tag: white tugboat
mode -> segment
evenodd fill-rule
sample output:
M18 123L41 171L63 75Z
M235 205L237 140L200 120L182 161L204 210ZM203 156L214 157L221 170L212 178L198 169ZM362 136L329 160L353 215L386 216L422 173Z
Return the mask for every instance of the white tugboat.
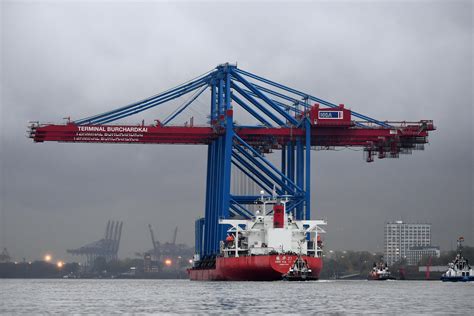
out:
M381 259L378 263L374 262L372 270L370 271L368 276L368 280L376 280L380 281L389 280L393 280L396 278L392 276L390 270L389 272L388 264Z
M448 270L442 275L441 280L444 282L448 281L453 282L461 282L474 281L474 275L473 270L469 264L468 260L462 256L462 244L465 238L461 237L457 241L457 254L455 258L452 262L448 264Z

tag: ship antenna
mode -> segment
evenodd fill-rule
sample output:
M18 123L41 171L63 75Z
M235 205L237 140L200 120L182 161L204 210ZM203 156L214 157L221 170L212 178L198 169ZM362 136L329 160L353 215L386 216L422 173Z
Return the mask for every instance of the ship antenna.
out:
M266 202L264 198L265 191L263 190L260 191L260 192L262 204L263 204L263 214L265 217L266 213Z
M464 237L460 236L462 237L459 237L457 241L458 251L459 254L462 255L462 244L464 240Z

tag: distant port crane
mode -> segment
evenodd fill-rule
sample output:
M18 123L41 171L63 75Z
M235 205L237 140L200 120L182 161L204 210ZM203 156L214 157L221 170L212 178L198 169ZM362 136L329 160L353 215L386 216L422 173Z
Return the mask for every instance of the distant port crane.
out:
M153 259L157 260L161 260L163 256L177 256L178 253L183 253L182 249L184 245L180 244L180 245L176 244L177 239L178 227L176 226L173 232L173 236L171 242L167 242L161 243L156 240L154 231L151 224L148 224L151 240L153 245L153 249L147 252L153 254Z
M90 243L79 248L75 249L68 249L67 252L74 255L85 257L86 262L86 266L90 268L94 265L96 259L100 257L104 258L107 261L116 260L121 238L122 232L123 222L119 221L110 221L110 219L107 223L106 230L104 237L96 242Z
M262 197L254 193L244 194L231 194L231 169L235 168L258 186L266 196L275 195L289 200L286 210L293 213L296 219L311 219L311 201L310 197L311 149L332 149L336 147L353 147L362 148L368 163L377 158L398 158L400 154L408 154L415 150L424 150L429 132L435 130L432 120L423 120L415 122L398 122L380 121L350 110L343 105L333 103L256 75L226 63L198 77L159 94L120 108L63 124L48 124L32 123L29 127L29 137L36 142L50 141L76 143L180 144L207 145L207 163L206 192L204 217L196 221L195 251L202 258L211 258L219 253L219 242L225 238L226 228L219 224L219 219L235 217L251 218L251 207ZM191 97L166 118L151 125L119 125L110 123L150 109L192 92ZM206 91L210 92L210 108L208 125L196 127L192 121L182 126L171 125L174 119L186 109L196 103L196 99ZM272 162L266 155L276 150L282 152L278 163ZM250 120L250 124L240 124L235 121L235 116L242 113Z

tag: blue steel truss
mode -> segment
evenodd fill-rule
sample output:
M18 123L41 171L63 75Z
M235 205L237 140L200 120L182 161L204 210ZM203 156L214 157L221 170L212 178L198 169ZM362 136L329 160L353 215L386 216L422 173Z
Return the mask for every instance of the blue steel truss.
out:
M337 107L337 105L245 71L229 64L222 64L213 70L183 84L141 101L107 112L75 121L77 125L106 124L136 114L187 94L194 92L191 98L163 121L163 125L169 124L206 90L210 89L211 95L210 118L212 127L220 130L219 137L208 145L205 211L203 218L196 221L196 252L203 257L216 255L219 251L219 242L226 236L226 228L218 224L220 218L228 218L234 216L250 219L252 212L247 208L261 197L257 195L231 195L231 170L232 166L244 174L268 195L275 194L279 197L288 197L287 212L294 212L297 219L309 219L311 214L310 188L311 160L311 125L309 119L299 114L310 106L309 101L317 102L328 107ZM254 128L281 127L293 127L305 130L305 137L297 137L281 147L281 166L276 166L265 157L263 149L251 146L236 134L233 117L234 105L249 113L259 124ZM353 116L387 128L388 124L352 111Z

